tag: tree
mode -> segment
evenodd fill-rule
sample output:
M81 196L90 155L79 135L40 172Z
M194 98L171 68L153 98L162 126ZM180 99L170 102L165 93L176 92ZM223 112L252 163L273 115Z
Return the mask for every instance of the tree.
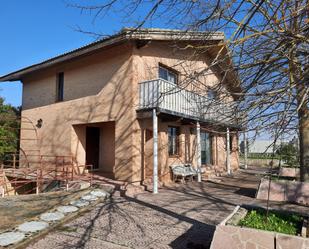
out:
M4 98L0 97L0 161L6 160L5 156L9 153L16 153L18 149L19 143L18 144L19 132L19 124L17 120L18 117L20 112L19 108L16 108L8 104L4 104Z
M226 93L222 87L224 81L231 81L229 75L234 72L240 80L231 83L239 86L243 90L232 92L237 112L245 113L246 118L242 125L249 131L253 131L257 133L266 132L273 134L274 144L282 134L290 133L299 135L301 181L309 180L309 106L308 102L309 82L309 4L307 0L214 0L210 1L204 0L181 1L175 0L151 0L147 1L139 0L128 1L116 0L102 0L92 5L80 6L71 1L70 6L94 13L94 19L100 16L108 14L112 11L125 14L128 22L134 15L144 13L141 19L135 19L137 28L150 24L159 20L164 20L164 24L168 27L199 31L224 31L227 39L218 45L217 56L209 65L194 76L190 75L181 84L194 84L194 77L205 75L213 68L220 69L222 76L214 90L222 96ZM200 53L205 53L213 49L213 45L205 44L182 47L181 49L188 49L193 47ZM231 61L227 56L228 52Z
M276 152L289 167L296 167L298 166L298 162L297 160L298 156L298 152L296 147L292 143L288 143L286 144L281 144L279 147Z

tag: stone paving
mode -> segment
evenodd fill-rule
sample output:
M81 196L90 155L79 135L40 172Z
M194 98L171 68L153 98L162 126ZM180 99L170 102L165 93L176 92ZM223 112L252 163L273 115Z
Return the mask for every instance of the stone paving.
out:
M57 206L56 211L42 213L39 217L35 217L41 221L27 221L18 226L18 227L2 233L0 233L0 248L11 246L23 246L22 243L26 243L28 238L28 243L31 238L38 236L37 232L47 229L49 225L53 225L53 228L57 227L57 222L64 219L66 214L73 213L79 211L79 207L70 205ZM96 189L88 193L80 198L80 202L84 196L93 197L95 198L88 198L89 200L94 201L101 197L105 197L100 201L104 201L110 194L105 191L106 190L100 189ZM70 220L71 216L66 219ZM88 202L89 206L91 204ZM88 207L91 208L91 206Z
M52 208L59 205L63 205L73 199L77 199L84 194L90 190L76 190L67 192L63 191L47 193L42 193L39 195L25 195L13 196L1 198L0 205L0 233L13 228L19 225L21 221L31 220L42 213L46 212Z
M265 206L265 201L259 201L254 198L261 174L261 170L250 169L245 171L239 171L232 177L221 177L211 182L180 184L176 186L161 188L157 196L145 191L133 197L121 197L116 193L106 202L98 205L88 213L82 216L50 233L44 238L29 247L34 249L49 248L120 248L152 248L156 249L165 248L187 248L198 249L209 248L216 225L231 213L236 205L247 204ZM309 208L290 204L271 203L271 207L290 210L296 210L308 214Z

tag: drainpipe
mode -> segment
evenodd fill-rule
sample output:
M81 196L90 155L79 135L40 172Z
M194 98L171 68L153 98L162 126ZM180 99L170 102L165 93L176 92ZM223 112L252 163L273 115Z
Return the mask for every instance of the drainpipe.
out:
M156 112L156 109L154 108L152 113L153 119L153 194L157 194L158 192L158 120Z
M245 163L244 168L246 169L248 168L247 161L247 139L246 132L245 130L243 135L244 143L244 165Z
M196 137L197 141L196 145L197 157L197 170L198 178L198 182L201 182L201 147L200 130L200 125L198 121L196 124Z
M230 163L230 137L229 128L227 128L226 137L226 158L227 174L229 175L231 174Z

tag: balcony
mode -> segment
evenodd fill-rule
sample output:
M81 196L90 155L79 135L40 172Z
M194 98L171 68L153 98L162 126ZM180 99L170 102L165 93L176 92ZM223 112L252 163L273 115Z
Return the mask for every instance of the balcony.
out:
M162 113L170 114L176 116L213 124L220 124L230 126L238 126L238 118L235 113L235 109L232 104L218 103L218 101L211 100L205 96L200 95L188 90L183 89L172 83L162 79L148 81L139 83L139 104L138 111L144 111L156 108Z

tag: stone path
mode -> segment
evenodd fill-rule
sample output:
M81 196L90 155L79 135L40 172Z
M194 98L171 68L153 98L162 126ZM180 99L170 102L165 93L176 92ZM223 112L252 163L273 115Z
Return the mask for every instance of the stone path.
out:
M59 205L63 205L73 199L77 199L84 194L89 191L87 190L79 190L71 191L67 192L63 191L47 193L42 193L39 195L25 195L13 196L1 198L0 205L0 233L13 228L19 225L21 221L25 221L33 219L42 213L46 212L52 208Z
M47 248L126 248L152 248L156 249L165 248L188 248L197 249L208 248L211 242L215 227L219 223L230 214L236 205L247 204L265 206L265 202L254 199L255 191L258 186L261 172L253 169L239 172L232 177L222 177L213 182L193 183L160 189L158 196L147 192L139 194L134 198L130 197L121 197L116 194L108 201L97 206L90 212L82 216L51 233L30 247L34 249ZM308 213L309 208L289 204L285 205L273 203L270 206L282 209L290 209Z
M80 207L71 205L61 205L63 206L54 207L54 209L48 212L42 213L38 218L37 216L35 221L26 221L18 226L6 232L0 233L0 248L9 246L13 246L23 242L26 243L25 240L33 238L40 235L36 233L48 229L49 225L52 225L53 227L57 227L57 222L58 222L64 219L67 214L78 212ZM87 200L92 201L96 201L99 197L104 198L100 201L104 201L110 194L103 190L99 189L95 189L81 197L78 201L83 202L84 197L88 197ZM67 217L67 220L74 217L75 216ZM90 205L90 202L87 202L87 205ZM93 205L95 206L95 202ZM88 207L91 208L91 206Z

